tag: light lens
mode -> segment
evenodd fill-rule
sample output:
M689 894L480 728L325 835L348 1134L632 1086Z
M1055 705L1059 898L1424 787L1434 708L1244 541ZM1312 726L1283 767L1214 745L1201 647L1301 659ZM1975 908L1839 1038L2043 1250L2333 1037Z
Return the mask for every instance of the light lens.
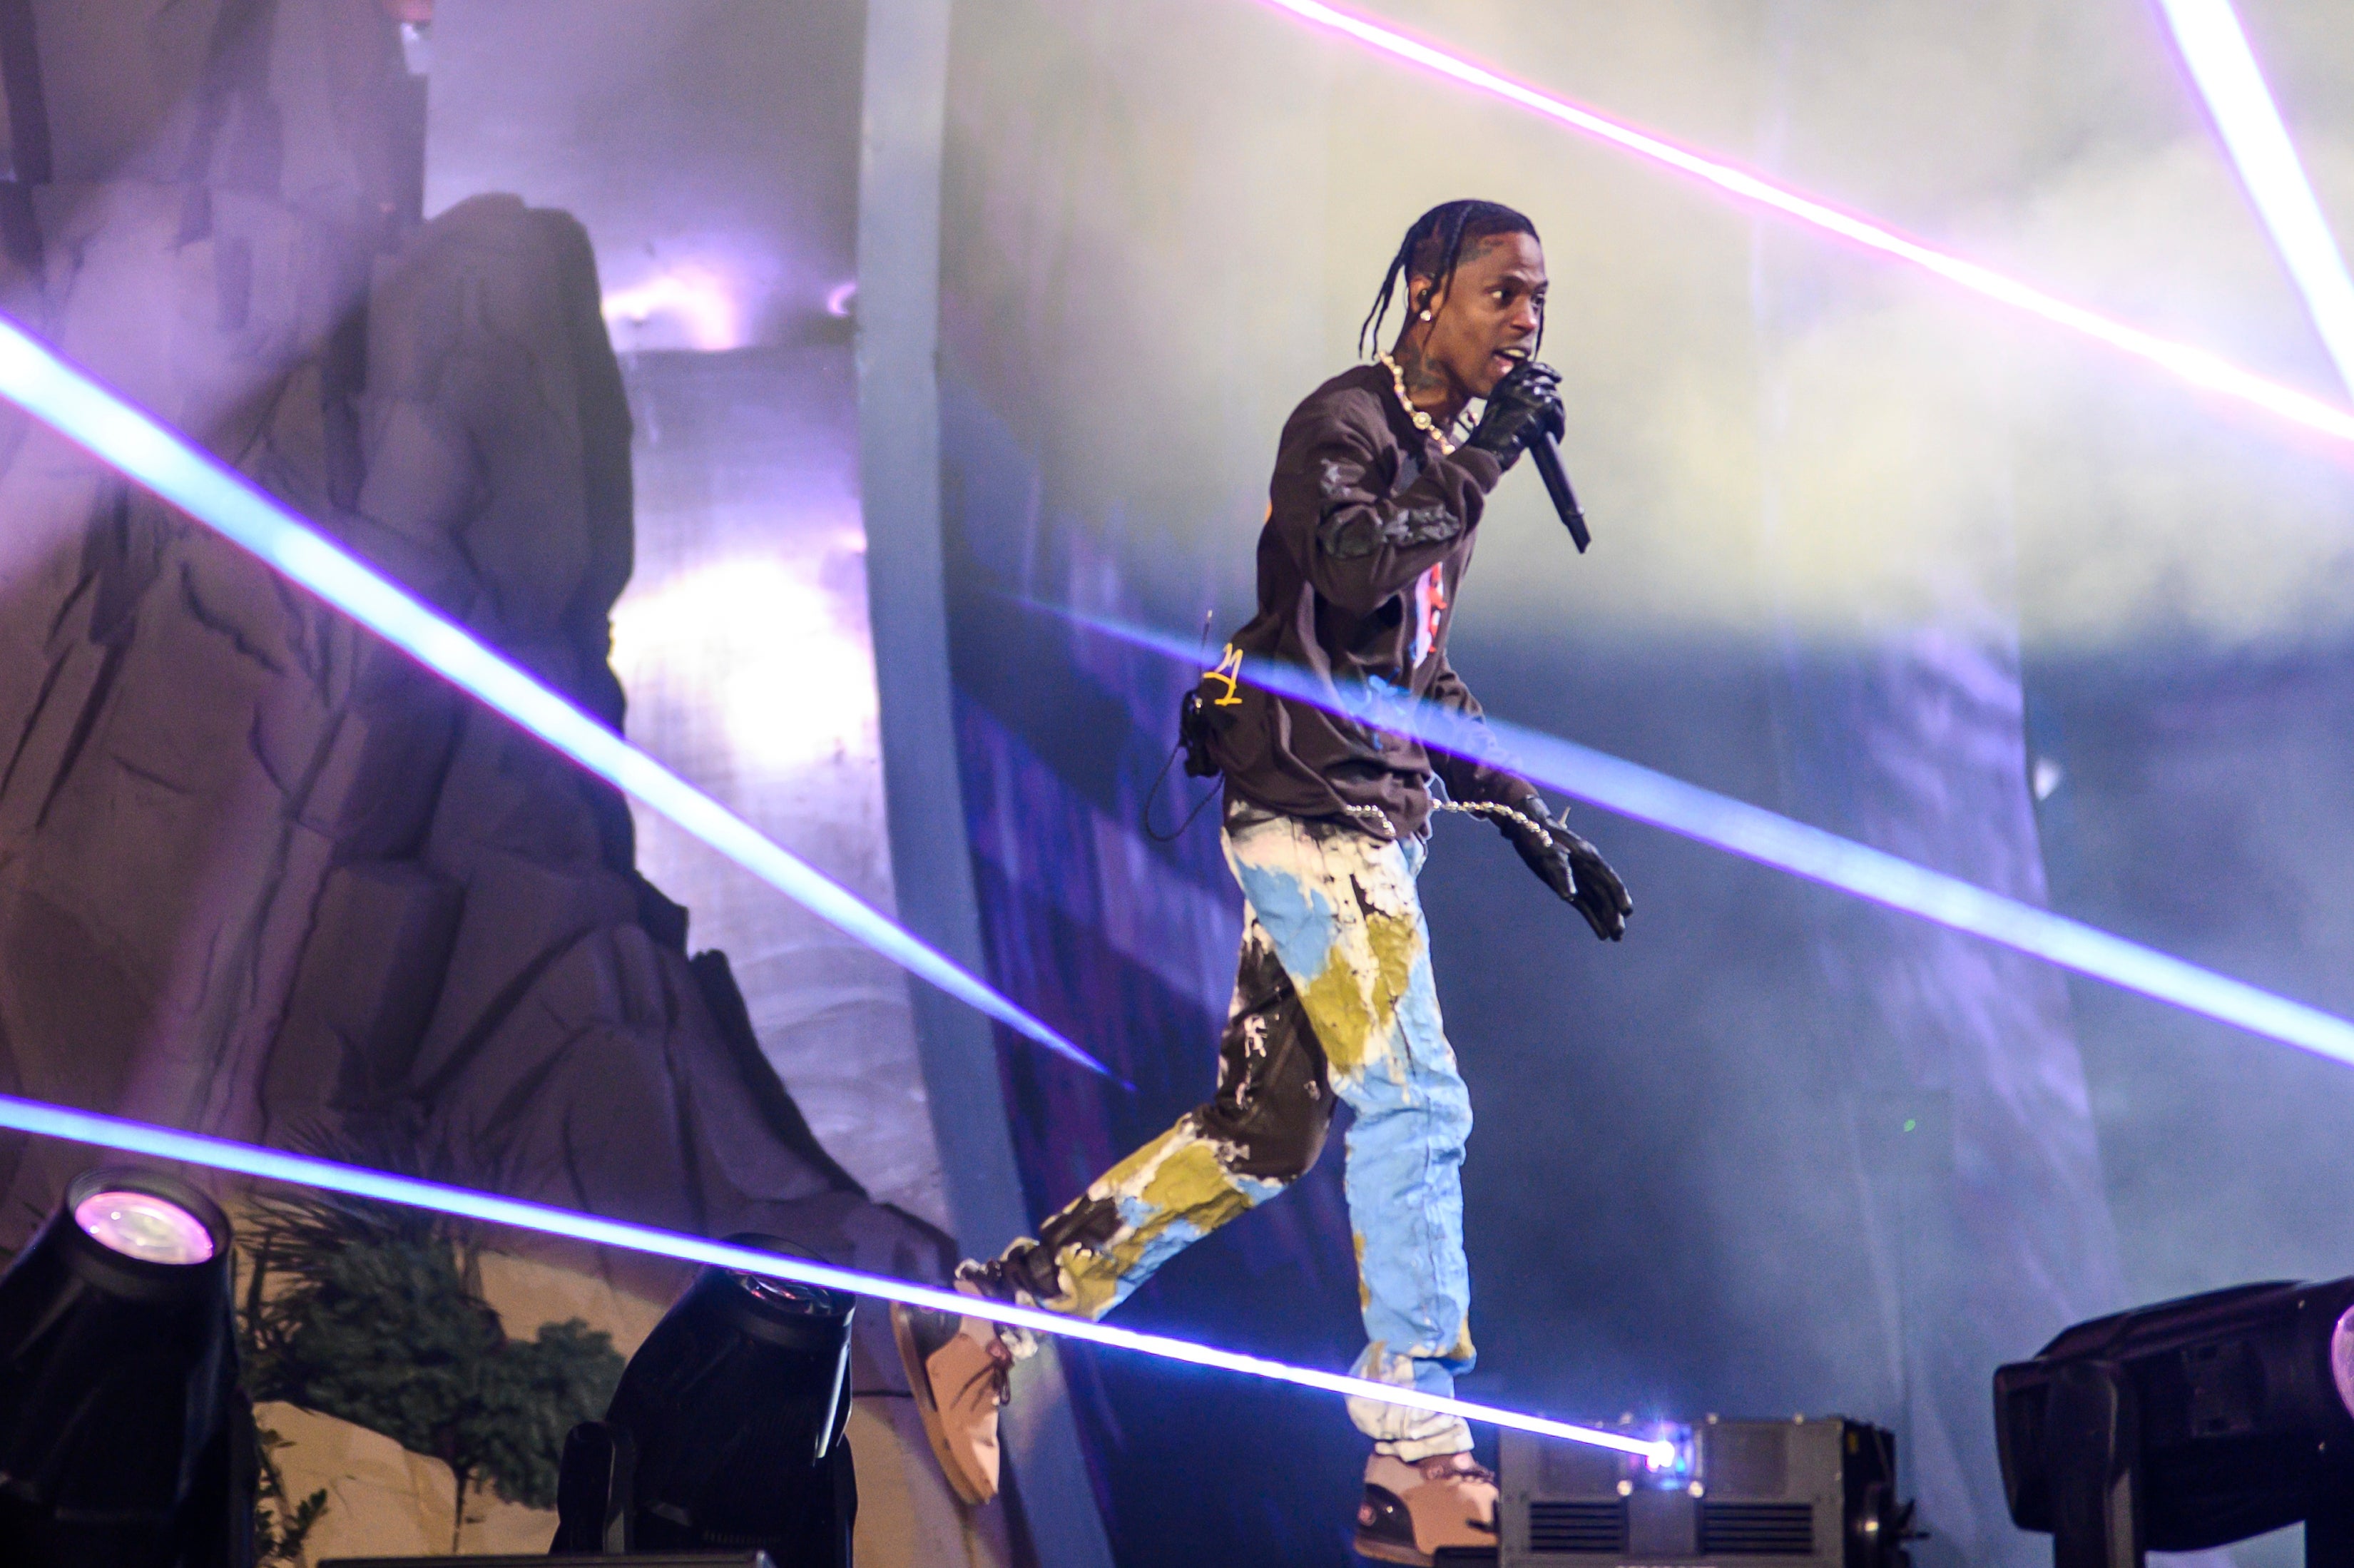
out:
M735 1277L743 1289L750 1296L774 1308L802 1316L830 1318L843 1315L835 1293L821 1287L741 1272Z
M1673 1423L1658 1423L1650 1436L1654 1445L1646 1458L1651 1486L1670 1489L1681 1489L1690 1482L1694 1496L1701 1495L1696 1478L1698 1453L1694 1434L1689 1425Z
M2334 1382L2342 1404L2354 1415L2354 1308L2349 1308L2339 1318L2333 1330L2330 1350L2330 1361Z
M85 1233L115 1252L144 1262L190 1266L210 1261L216 1251L212 1234L203 1223L180 1206L153 1194L128 1191L111 1191L91 1195L75 1206L74 1219Z

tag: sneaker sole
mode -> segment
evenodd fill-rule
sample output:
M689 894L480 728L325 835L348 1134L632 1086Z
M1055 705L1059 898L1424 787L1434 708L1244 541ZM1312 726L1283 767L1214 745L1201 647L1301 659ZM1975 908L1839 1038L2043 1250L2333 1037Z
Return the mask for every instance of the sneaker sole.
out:
M1434 1559L1410 1547L1392 1542L1370 1538L1361 1533L1355 1537L1352 1547L1359 1556L1375 1562L1400 1565L1404 1568L1433 1568Z
M952 1457L931 1387L929 1374L920 1353L905 1307L895 1302L891 1314L894 1336L928 1444L951 1490L965 1504L978 1508L992 1500L996 1491L968 1474Z

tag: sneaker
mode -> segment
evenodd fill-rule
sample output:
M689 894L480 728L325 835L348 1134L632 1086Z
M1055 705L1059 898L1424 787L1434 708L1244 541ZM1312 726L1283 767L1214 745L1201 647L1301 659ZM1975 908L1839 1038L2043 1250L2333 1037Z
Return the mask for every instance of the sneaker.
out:
M1496 1512L1499 1492L1496 1477L1466 1454L1435 1456L1414 1463L1377 1452L1367 1464L1363 1499L1358 1511L1354 1547L1359 1555L1381 1563L1433 1568L1436 1552L1447 1548L1496 1549L1499 1540Z
M953 1491L966 1503L977 1506L991 1501L1000 1487L999 1414L1010 1397L1008 1377L1017 1353L990 1320L895 1303L891 1313L894 1334L928 1439ZM960 1277L956 1288L978 1298L982 1293L975 1284Z

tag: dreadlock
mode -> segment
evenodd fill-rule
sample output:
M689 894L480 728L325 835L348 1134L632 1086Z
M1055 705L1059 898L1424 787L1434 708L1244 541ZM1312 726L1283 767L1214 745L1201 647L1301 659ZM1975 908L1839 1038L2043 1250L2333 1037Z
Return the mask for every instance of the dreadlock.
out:
M1447 291L1467 243L1497 235L1521 233L1538 238L1532 222L1519 211L1494 202L1464 198L1442 204L1426 211L1408 228L1394 255L1373 306L1360 329L1360 354L1380 347L1380 331L1401 282L1418 275L1433 279L1433 297ZM1412 302L1407 301L1407 314L1413 314Z

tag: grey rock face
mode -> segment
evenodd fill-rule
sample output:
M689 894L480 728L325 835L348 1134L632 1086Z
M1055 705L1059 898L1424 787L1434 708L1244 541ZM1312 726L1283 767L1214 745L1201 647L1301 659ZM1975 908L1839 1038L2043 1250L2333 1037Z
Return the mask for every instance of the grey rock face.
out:
M451 1180L701 1234L764 1233L843 1263L936 1278L946 1260L938 1234L869 1200L816 1143L761 1054L723 956L687 952L687 915L639 877L623 800L226 544L13 414L0 427L0 1086L234 1137L283 1143L398 1124ZM213 6L37 5L46 124L10 106L20 175L35 140L62 182L6 187L37 243L11 245L0 288L6 308L608 722L621 723L621 693L608 665L607 614L631 570L629 419L585 235L568 217L489 196L419 225L400 213L415 176L396 40L375 6L228 1ZM82 1150L0 1146L11 1231L45 1208Z

